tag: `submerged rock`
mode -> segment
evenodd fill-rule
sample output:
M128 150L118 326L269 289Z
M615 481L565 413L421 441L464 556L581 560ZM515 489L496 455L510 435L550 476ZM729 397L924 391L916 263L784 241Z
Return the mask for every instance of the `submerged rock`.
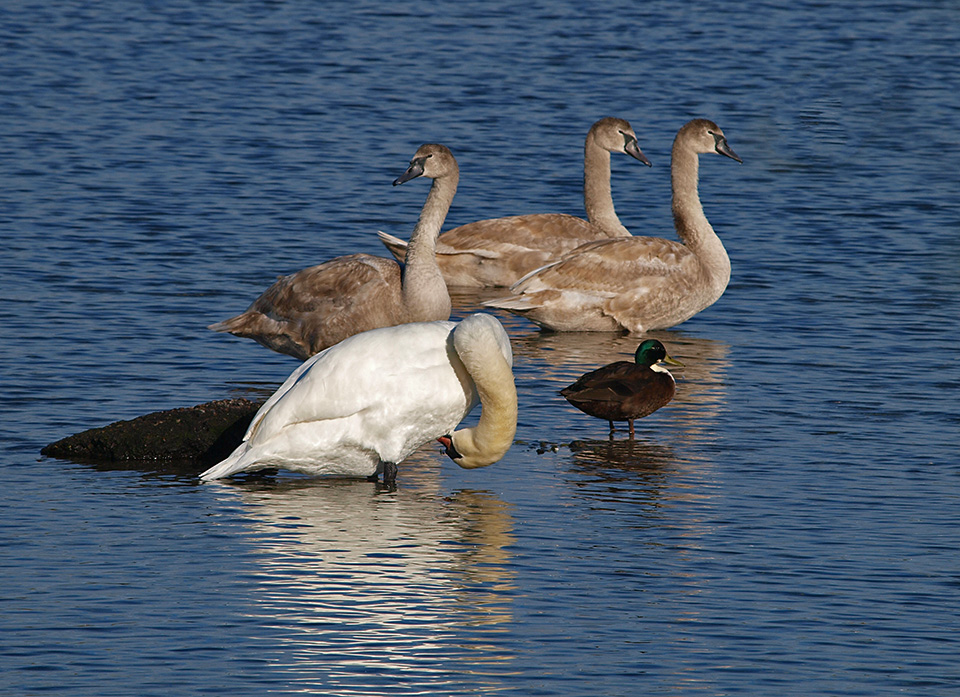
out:
M100 428L91 429L65 438L45 446L40 452L44 456L88 463L105 464L126 462L167 461L206 467L223 459L239 444L250 422L262 403L240 398L213 401L194 406L150 413L130 420L116 422Z

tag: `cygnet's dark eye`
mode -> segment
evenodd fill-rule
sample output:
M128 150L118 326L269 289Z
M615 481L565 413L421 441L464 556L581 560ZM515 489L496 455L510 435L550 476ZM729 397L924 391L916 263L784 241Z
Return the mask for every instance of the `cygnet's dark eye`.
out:
M733 159L738 162L742 163L741 159L730 147L724 135L708 130L708 132L715 138L715 149L717 153Z

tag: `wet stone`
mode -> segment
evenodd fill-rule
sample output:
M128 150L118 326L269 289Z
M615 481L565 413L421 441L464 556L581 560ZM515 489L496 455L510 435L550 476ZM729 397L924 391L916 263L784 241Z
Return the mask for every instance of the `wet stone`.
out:
M45 456L81 462L106 464L133 461L174 461L205 466L218 462L227 456L240 442L250 422L262 403L238 398L212 401L194 406L150 413L130 420L120 421L72 435L45 446L40 453Z

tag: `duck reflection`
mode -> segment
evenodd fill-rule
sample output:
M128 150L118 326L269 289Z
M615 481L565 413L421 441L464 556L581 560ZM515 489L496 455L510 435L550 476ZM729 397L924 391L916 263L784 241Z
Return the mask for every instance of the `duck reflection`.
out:
M674 490L672 478L677 468L677 457L671 447L643 440L613 439L599 440L577 440L569 443L572 459L567 483L584 497L609 501L626 498L655 507L665 500L680 498L684 496L680 490Z
M574 464L584 471L594 471L598 468L608 468L612 466L623 472L658 473L673 466L675 459L673 449L667 446L640 440L609 439L603 440L576 440L569 444Z
M508 661L511 657L497 647L494 637L513 619L510 603L514 583L510 550L515 542L510 506L489 491L459 490L445 496L439 489L437 454L424 449L406 461L397 490L378 489L373 483L340 479L278 478L219 484L222 496L241 501L243 513L253 521L258 557L257 611L270 626L290 627L298 661L290 669L317 670L317 661L340 664L356 661L368 669L419 671L435 670L437 661L455 660L488 664Z
M675 330L653 331L641 337L612 333L526 331L505 324L512 338L518 389L521 400L521 433L534 443L540 442L539 452L558 451L558 465L569 467L564 479L579 496L612 503L619 500L650 504L635 510L644 517L666 500L688 499L691 495L690 480L712 477L711 461L703 453L717 442L719 427L717 421L725 405L729 344ZM631 360L642 338L660 339L671 355L685 365L670 368L677 382L676 396L667 406L638 422L636 440L610 440L608 425L581 413L565 401L558 391L586 372L618 360ZM566 434L565 441L551 444L538 433Z

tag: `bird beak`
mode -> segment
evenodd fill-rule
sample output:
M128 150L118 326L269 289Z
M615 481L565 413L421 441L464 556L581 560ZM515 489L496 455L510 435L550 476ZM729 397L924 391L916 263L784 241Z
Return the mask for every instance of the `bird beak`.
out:
M668 355L660 362L670 365L683 367L684 365L683 363L673 358Z
M444 435L437 439L440 444L444 446L445 454L453 460L455 461L463 456L457 451L452 442L452 439L450 435Z
M652 166L649 160L642 152L637 141L635 139L629 138L625 145L625 152L629 155L648 166Z
M424 158L416 158L410 162L410 164L406 171L399 177L393 181L393 185L396 186L412 179L422 176L424 172Z
M716 151L720 154L728 157L742 164L742 160L729 146L725 138L714 136L717 138L716 147Z

